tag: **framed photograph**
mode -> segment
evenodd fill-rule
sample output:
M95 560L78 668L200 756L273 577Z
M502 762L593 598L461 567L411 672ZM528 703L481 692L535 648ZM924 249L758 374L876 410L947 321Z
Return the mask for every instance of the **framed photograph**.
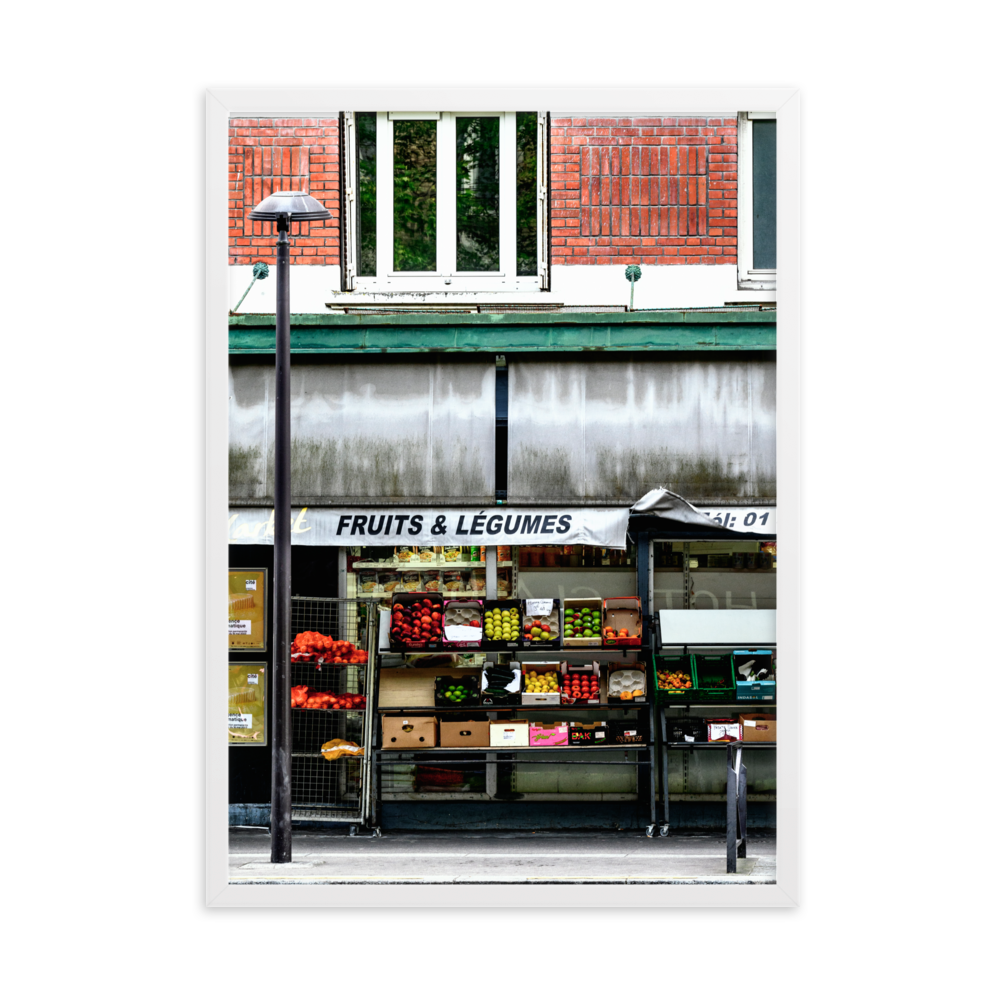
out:
M267 662L229 662L229 704L228 733L230 746L267 746L268 740L267 719L268 715Z
M255 651L264 652L267 648L267 569L230 569L228 575L229 594L228 601L228 630L230 650Z

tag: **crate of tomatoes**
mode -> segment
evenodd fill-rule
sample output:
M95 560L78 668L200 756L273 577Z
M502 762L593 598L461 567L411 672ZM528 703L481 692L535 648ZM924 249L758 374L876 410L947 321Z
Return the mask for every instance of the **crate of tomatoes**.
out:
M560 683L561 705L600 705L600 670L599 663L595 662L588 664L570 664L563 662L560 666Z

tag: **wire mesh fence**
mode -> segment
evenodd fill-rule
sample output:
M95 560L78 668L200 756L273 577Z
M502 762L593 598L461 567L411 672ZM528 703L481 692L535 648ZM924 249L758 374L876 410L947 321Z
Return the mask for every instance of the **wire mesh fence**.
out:
M365 757L343 756L330 761L322 755L324 746L337 739L363 748L368 744L373 707L367 699L372 686L374 610L375 602L352 599L293 597L291 602L292 662L290 667L292 692L292 820L311 819L339 822L365 823L368 813L369 767Z

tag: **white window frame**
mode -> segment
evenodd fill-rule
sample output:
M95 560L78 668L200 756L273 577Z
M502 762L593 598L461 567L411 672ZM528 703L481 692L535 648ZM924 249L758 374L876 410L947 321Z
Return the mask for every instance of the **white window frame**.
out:
M519 292L544 290L547 286L547 114L538 112L537 253L538 273L530 276L517 276L516 231L516 112L376 112L376 276L357 275L356 125L354 112L345 113L345 205L346 211L344 269L346 290L362 293L373 292L421 293L428 292ZM457 117L498 117L500 121L500 269L494 272L461 272L457 271L455 155L456 121ZM393 122L400 120L433 120L437 122L437 184L436 271L400 272L392 271L393 243Z
M776 289L776 269L753 269L753 156L752 129L754 120L776 120L775 112L738 112L737 184L737 249L738 289L772 291Z

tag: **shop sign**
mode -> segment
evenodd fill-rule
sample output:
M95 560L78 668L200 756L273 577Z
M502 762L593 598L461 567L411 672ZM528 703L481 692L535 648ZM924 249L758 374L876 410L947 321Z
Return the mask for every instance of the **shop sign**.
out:
M263 662L229 663L228 741L230 745L245 745L266 746L268 741L267 720L267 693L266 676L267 664Z
M776 534L775 520L776 516L776 507L716 507L710 508L696 507L695 509L704 514L721 526L728 529L742 532L771 535Z
M538 544L581 545L625 549L629 508L508 508L459 509L406 507L359 509L303 508L294 511L291 517L291 544L322 546L368 546L404 543L420 545L515 545ZM273 544L274 512L264 508L230 509L228 537L230 544Z

